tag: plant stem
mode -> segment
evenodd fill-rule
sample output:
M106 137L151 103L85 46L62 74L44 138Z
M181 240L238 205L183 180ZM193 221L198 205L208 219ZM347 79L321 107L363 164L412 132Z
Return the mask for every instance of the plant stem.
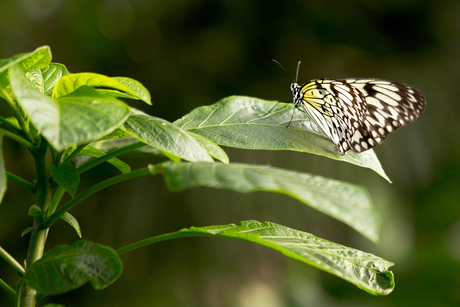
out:
M16 175L13 174L7 171L6 170L7 178L19 184L29 190L34 194L37 192L36 187L32 184Z
M31 136L29 127L28 123L26 123L24 119L16 105L16 104L10 96L5 90L1 89L0 90L1 92L12 109L15 117L20 125L22 129L22 132L24 136L30 143L34 143L33 139Z
M36 204L44 211L46 211L50 204L51 198L51 190L49 186L49 181L45 156L48 148L48 145L45 139L43 139L37 152L33 156L35 161L37 177L37 189ZM33 229L32 232L26 259L26 267L31 265L42 257L46 240L47 230L40 229L40 225L43 220L42 214L34 217ZM32 307L36 305L37 299L37 294L35 290L26 286L21 293L21 306L28 307Z
M137 142L137 143L132 144L114 151L107 154L84 164L78 168L79 173L81 174L86 171L112 158L122 154L136 149L145 146L146 144L141 142Z
M7 137L8 137L13 140L26 147L33 153L36 151L36 147L31 143L19 136L9 131L2 129L0 129L1 133L2 133Z
M93 194L103 189L113 185L117 183L138 177L150 174L149 169L147 168L143 168L129 173L123 174L110 178L95 185L85 190L66 203L62 206L54 213L43 221L40 226L40 229L47 229L55 222L66 212L77 204Z
M53 196L51 202L51 204L48 211L47 216L49 216L54 213L55 210L65 192L64 188L60 187L59 187Z
M216 236L210 233L200 232L173 232L175 233L170 233L164 234L146 239L139 241L116 250L117 254L120 255L127 252L155 243L163 241L168 240L187 237L202 236Z
M7 284L1 279L0 280L0 287L2 288L11 295L11 296L16 297L16 292Z
M0 246L0 255L16 272L21 276L23 276L25 272L25 269L4 249Z

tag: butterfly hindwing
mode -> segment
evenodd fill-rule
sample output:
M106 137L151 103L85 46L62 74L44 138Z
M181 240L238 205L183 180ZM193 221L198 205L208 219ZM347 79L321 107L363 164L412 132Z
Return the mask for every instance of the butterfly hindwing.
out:
M426 100L422 92L414 87L401 83L378 79L344 79L343 81L353 86L362 92L367 102L367 111L364 123L358 130L353 137L350 143L351 149L356 152L360 152L376 146L384 141L388 134L416 120L423 111L426 105Z

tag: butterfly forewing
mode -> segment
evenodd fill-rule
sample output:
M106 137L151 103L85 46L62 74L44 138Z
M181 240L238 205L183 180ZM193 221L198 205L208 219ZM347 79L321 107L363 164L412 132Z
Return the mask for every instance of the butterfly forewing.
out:
M342 153L349 149L349 142L355 133L363 124L366 112L366 101L361 91L341 80L320 79L309 82L301 87L302 95L301 100L295 101L296 106L300 106L323 131L339 148Z

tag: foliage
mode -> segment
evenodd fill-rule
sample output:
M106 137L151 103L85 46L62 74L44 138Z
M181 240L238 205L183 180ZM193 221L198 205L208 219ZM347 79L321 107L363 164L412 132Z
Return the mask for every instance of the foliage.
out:
M128 106L121 98L137 99L151 105L150 93L139 81L123 77L109 77L92 73L69 74L64 64L52 63L50 50L46 45L30 53L25 53L0 61L0 95L9 104L15 118L1 117L0 140L5 136L26 147L35 160L37 179L31 183L5 170L2 151L0 149L0 201L6 190L6 177L14 181L36 195L36 203L30 207L29 215L33 217L33 226L26 229L22 235L30 232L30 243L24 268L1 247L0 254L21 277L16 291L0 279L2 288L16 298L17 306L35 306L38 299L74 290L89 281L95 289L103 289L115 281L122 273L122 263L118 255L146 245L178 237L199 236L214 236L249 241L279 251L285 255L333 274L374 295L387 295L394 289L393 273L387 269L394 264L376 256L334 243L304 232L268 222L246 221L239 224L190 228L146 239L121 248L116 252L112 248L84 240L77 241L71 246L60 245L43 254L49 228L59 219L66 221L81 235L79 223L68 211L91 195L107 187L136 177L162 174L169 191L176 192L200 186L233 190L243 193L262 191L285 194L345 223L376 243L379 237L380 217L364 187L312 175L252 164L231 163L221 145L246 149L291 150L320 155L371 169L388 180L373 150L360 154L349 152L343 156L330 140L302 112L293 112L292 105L269 113L275 102L255 98L236 96L226 98L210 106L199 107L173 123L147 114ZM82 173L104 162L110 163L122 173L84 189L78 189ZM135 170L118 158L121 154L140 152L164 158L163 162ZM66 191L73 198L61 205L61 198ZM286 128L293 113L292 124Z

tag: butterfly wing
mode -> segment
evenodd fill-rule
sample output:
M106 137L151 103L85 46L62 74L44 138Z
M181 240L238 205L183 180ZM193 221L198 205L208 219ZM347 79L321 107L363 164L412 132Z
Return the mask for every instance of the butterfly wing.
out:
M364 96L367 103L367 110L364 121L349 143L352 150L359 153L376 146L384 141L388 134L416 120L424 110L426 105L426 99L422 92L416 88L406 84L378 79L343 79L342 81L358 89Z
M293 102L304 111L339 148L339 150L343 153L350 149L350 142L357 131L363 125L367 108L366 100L362 92L353 86L344 81L327 79L317 79L305 84L301 87L302 94L301 99Z

